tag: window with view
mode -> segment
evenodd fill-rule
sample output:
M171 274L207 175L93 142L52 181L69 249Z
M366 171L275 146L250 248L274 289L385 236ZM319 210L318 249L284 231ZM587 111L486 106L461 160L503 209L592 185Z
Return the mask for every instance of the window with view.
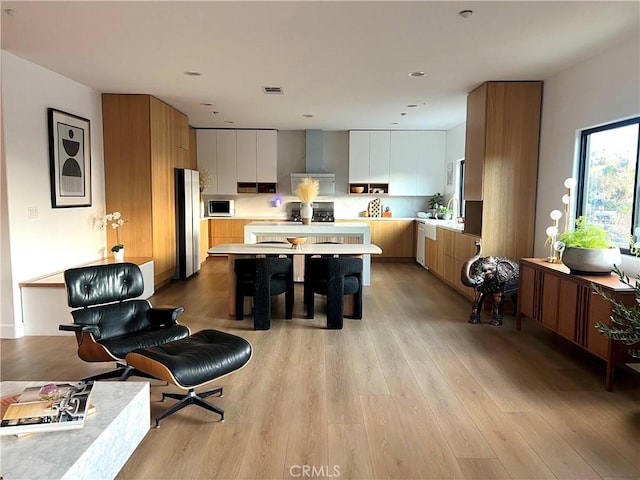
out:
M586 217L588 222L598 225L610 232L612 239L625 253L629 252L630 239L634 228L640 226L640 208L639 181L640 117L585 130L581 133L580 152L580 183L578 193L577 213Z

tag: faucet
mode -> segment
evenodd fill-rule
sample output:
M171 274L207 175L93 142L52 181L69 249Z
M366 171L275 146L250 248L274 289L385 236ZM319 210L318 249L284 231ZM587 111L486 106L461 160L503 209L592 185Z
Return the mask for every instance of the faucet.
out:
M454 219L458 217L459 215L459 202L458 198L454 195L449 200L447 204L447 208L453 211L453 217ZM456 206L455 210L451 208L452 203L454 203L455 202Z

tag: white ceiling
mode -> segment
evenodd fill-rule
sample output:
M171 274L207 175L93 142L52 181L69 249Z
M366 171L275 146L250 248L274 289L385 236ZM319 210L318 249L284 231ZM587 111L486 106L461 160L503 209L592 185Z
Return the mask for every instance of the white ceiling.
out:
M2 49L54 71L101 92L152 94L185 113L193 127L350 130L354 129L447 129L465 121L465 94L485 80L545 80L564 69L640 33L640 3L636 1L569 2L397 1L174 2L170 1L140 2L62 2L2 1ZM281 86L284 95L264 95L261 86ZM457 13L468 8L474 12L470 18L461 18ZM415 70L428 73L419 79L407 75ZM198 78L184 75L185 71L202 72Z

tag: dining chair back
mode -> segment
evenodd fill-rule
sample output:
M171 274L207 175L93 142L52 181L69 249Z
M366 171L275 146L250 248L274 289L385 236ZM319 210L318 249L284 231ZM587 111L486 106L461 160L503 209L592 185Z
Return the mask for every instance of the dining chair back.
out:
M294 290L293 265L293 259L288 257L268 257L264 258L246 258L236 259L234 263L234 270L236 277L236 317L239 321L244 318L244 297L249 296L253 298L253 306L254 326L255 330L269 330L271 323L271 296L285 294L285 317L290 320L293 316Z
M327 296L327 329L342 329L344 314L344 295L353 295L354 310L352 317L358 319L362 319L362 282L363 262L361 257L323 257L317 258L311 257L308 261L309 272L305 278L307 296L306 300L307 318L314 318L314 293Z

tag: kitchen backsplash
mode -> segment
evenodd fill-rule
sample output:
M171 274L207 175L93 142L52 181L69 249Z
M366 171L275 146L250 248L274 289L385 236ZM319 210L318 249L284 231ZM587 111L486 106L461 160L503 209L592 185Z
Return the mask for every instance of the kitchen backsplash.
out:
M381 198L383 210L388 206L395 218L412 218L416 216L416 212L428 209L428 197L395 197L368 195L357 196L349 195L317 197L317 201L326 202L334 202L334 214L336 219L348 219L362 217L363 211L367 210L368 203L375 198ZM235 202L236 216L241 217L272 218L287 218L287 203L300 201L294 195L279 195L255 194L253 195L215 196L203 195L204 199L215 198L233 198ZM277 197L280 201L280 206L275 206Z

